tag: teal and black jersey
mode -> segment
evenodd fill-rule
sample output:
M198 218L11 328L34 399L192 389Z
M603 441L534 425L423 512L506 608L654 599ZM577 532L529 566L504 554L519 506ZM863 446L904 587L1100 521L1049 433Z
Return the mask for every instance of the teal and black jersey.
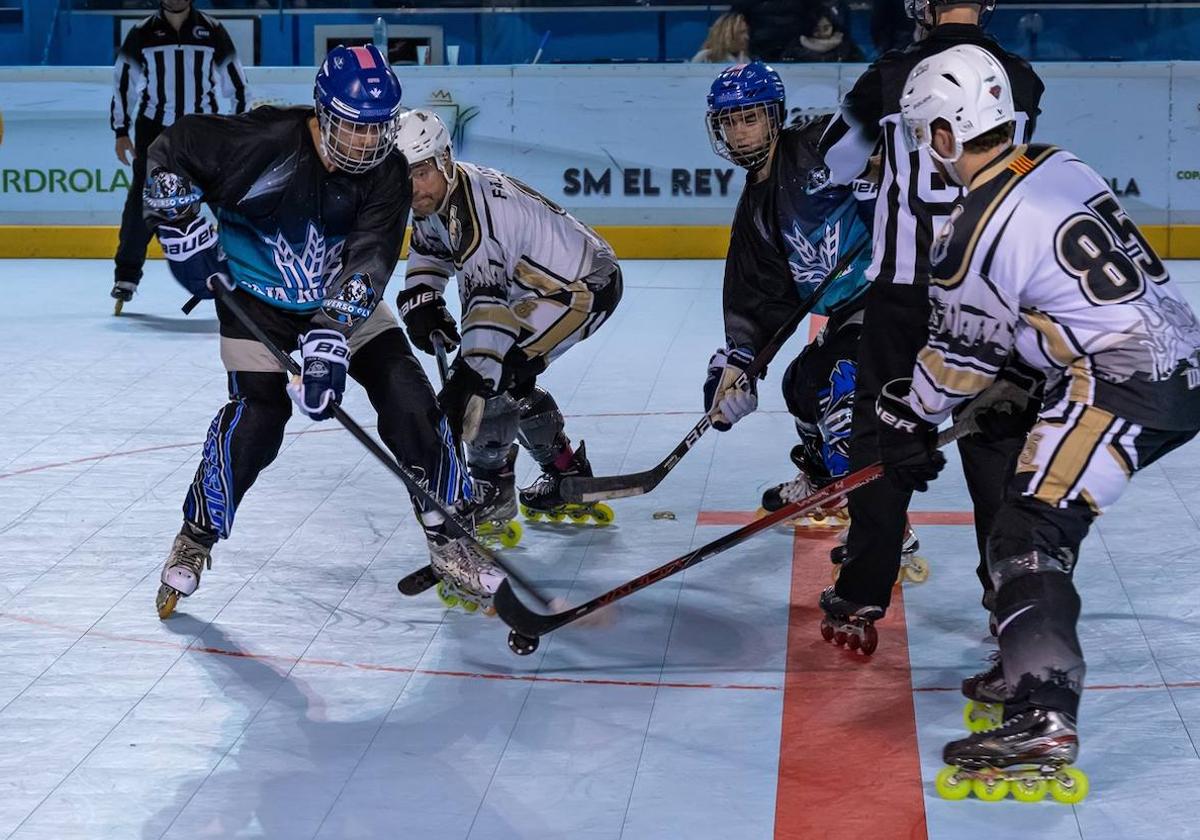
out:
M313 109L262 107L238 116L190 116L180 119L150 147L149 172L161 168L185 177L197 187L219 223L219 241L233 278L240 287L278 308L296 312L316 312L345 278L366 278L374 301L379 301L397 262L410 207L411 194L405 160L396 153L368 172L356 175L328 171L318 155L308 123Z
M754 353L761 349L785 321L810 296L843 255L871 236L870 225L874 210L875 188L862 181L845 187L827 184L827 173L816 150L816 142L824 128L823 120L804 127L788 127L778 137L767 177L762 181L747 180L735 214L725 271L724 294L725 327L728 346L748 348ZM867 285L864 273L872 258L869 247L861 253L842 276L826 291L812 311L828 316L858 303Z

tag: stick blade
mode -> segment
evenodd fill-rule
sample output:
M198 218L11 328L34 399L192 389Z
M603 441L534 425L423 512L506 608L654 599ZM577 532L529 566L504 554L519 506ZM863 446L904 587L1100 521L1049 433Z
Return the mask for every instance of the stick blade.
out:
M528 608L517 596L509 581L504 579L493 596L493 605L502 621L516 632L526 636L539 637L558 627L559 615L542 615Z
M559 490L567 501L575 503L586 503L639 496L651 492L662 479L657 470L649 470L643 472L624 475L592 477L566 477L563 481Z

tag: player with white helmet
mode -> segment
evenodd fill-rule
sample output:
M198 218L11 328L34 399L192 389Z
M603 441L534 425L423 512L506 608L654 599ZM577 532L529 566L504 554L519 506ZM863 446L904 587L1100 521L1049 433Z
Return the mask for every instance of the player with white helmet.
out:
M1000 726L947 744L937 790L945 797L1002 798L1011 785L1017 798L1037 799L1049 792L1059 801L1076 802L1087 793L1086 776L1070 766L1078 755L1077 717L1085 669L1076 629L1082 603L1072 582L1081 544L1094 519L1117 500L1134 474L1193 438L1200 429L1200 322L1165 267L1102 177L1068 151L1047 145L1014 145L1013 87L1000 61L975 45L959 45L920 62L909 75L901 99L903 130L912 150L926 150L947 179L966 188L931 249L933 316L910 377L888 383L878 401L884 472L904 486L917 487L935 478L945 461L935 448L937 423L992 384L1011 352L1046 374L1046 391L987 538L987 569L996 593L1002 709L988 709Z
M413 344L433 353L432 335L440 332L452 347L462 345L438 399L451 425L464 441L479 507L475 519L490 526L506 525L516 514L514 466L517 439L541 466L542 476L519 494L526 517L611 522L612 512L605 504L568 505L558 491L563 477L593 475L582 441L576 450L565 433L562 413L551 394L537 384L537 377L571 346L593 334L611 315L622 296L623 278L612 248L590 228L530 187L503 172L454 159L450 134L435 113L415 109L400 116L395 146L409 162L413 196L413 235L406 273L406 287L396 300ZM443 294L450 277L456 276L462 312L462 332L447 308Z

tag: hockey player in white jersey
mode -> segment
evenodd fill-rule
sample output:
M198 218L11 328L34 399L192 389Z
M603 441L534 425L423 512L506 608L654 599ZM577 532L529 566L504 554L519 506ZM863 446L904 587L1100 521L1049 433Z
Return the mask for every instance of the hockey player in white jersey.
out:
M475 517L483 532L505 526L516 514L514 466L518 440L541 466L542 476L519 494L525 516L607 524L613 511L604 504L567 504L558 491L564 476L592 476L583 441L575 450L564 432L563 416L553 397L537 383L537 376L570 347L593 334L613 312L622 296L623 278L611 247L590 228L520 181L499 171L454 159L447 128L433 112L414 110L401 115L396 146L409 162L413 189L413 233L404 289L396 301L413 343L426 352L433 352L432 335L436 332L461 349L438 399L451 425L465 443L477 502ZM463 323L461 337L442 295L450 276L457 276Z
M930 332L909 379L890 382L877 402L885 473L903 486L914 487L934 478L945 461L935 447L935 426L960 404L987 389L1011 352L1048 375L1045 395L987 540L988 570L997 592L1001 726L947 744L937 790L947 798L1002 798L1009 787L1019 799L1039 799L1049 791L1058 801L1077 801L1087 794L1086 776L1069 766L1079 754L1076 721L1085 670L1076 630L1081 604L1072 579L1081 543L1094 519L1117 500L1133 474L1195 437L1200 426L1200 323L1159 259L1103 179L1068 151L1045 145L1013 145L1012 89L1003 67L985 50L962 44L923 61L910 73L902 99L902 118L912 147L927 147L947 176L968 190L933 243Z

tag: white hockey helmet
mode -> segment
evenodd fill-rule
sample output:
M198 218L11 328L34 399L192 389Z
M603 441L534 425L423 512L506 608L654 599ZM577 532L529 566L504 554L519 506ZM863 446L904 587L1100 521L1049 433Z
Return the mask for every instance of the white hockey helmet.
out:
M977 46L964 44L951 47L920 62L908 75L900 101L905 140L910 150L926 147L932 156L949 167L961 157L965 143L1003 124L1014 121L1014 108L1010 83L1005 70L992 54ZM932 146L932 124L939 120L945 121L954 135L955 147L952 157L942 157Z
M453 181L452 146L451 135L440 118L432 111L420 109L412 109L400 114L395 139L396 148L406 159L410 168L423 161L432 159L435 165L448 181Z

